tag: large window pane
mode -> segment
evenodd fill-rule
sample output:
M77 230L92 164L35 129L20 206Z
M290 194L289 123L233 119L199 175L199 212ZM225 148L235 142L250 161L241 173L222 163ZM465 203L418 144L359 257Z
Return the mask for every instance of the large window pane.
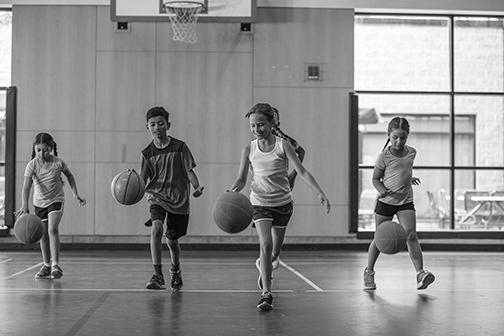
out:
M455 222L455 228L463 230L501 230L504 225L504 170L459 170L455 172L455 195L456 199L455 206L455 211L456 215Z
M455 110L456 118L455 131L456 135L455 148L455 165L460 166L504 166L504 96L498 96L456 95L455 100Z
M449 19L444 17L392 16L370 16L356 15L355 20L355 86L357 90L446 91L450 88L449 36Z
M364 165L373 165L376 157L387 141L387 130L388 124L392 118L398 116L405 117L410 122L410 136L407 143L416 148L418 153L415 165L431 166L449 165L450 127L450 100L448 95L405 95L397 94L393 95L361 94L359 98L359 104L361 111L374 109L381 119L376 123L369 123L369 119L363 120L360 126L360 163Z
M455 81L455 91L474 92L503 92L504 88L503 82L504 80L504 20L496 18L461 18L459 17L454 19L454 51Z

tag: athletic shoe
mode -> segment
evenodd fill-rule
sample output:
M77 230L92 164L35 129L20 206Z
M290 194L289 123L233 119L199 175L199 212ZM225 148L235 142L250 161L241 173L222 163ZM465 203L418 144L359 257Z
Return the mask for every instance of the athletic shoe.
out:
M166 288L165 285L164 275L155 274L151 277L151 278L149 282L146 284L146 288L148 289L155 290L162 290Z
M417 272L417 289L420 290L426 289L430 284L434 282L435 278L435 277L432 273L427 270L421 270Z
M364 279L364 290L375 290L376 288L375 280L374 279L375 271L369 271L367 267L366 267L364 271L363 277Z
M273 308L272 302L273 300L273 294L270 292L264 292L266 293L262 293L261 298L257 305L257 308L261 310L272 310Z
M63 272L59 265L53 265L51 271L51 275L52 279L58 279L62 277L63 276Z
M151 227L152 225L152 221L153 220L149 219L143 224L147 227Z
M183 284L181 273L181 270L177 270L179 271L171 271L171 288L172 292L177 292L182 288Z
M46 266L44 265L35 276L35 279L50 279L51 277L51 268L50 266Z

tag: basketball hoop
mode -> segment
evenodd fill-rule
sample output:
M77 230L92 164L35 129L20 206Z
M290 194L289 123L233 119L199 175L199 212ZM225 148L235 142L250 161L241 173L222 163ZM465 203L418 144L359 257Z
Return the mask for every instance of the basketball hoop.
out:
M174 34L173 41L181 41L187 43L193 43L197 42L196 33L195 29L199 15L204 7L202 3L193 1L170 1L163 4L164 7L169 16L172 26Z

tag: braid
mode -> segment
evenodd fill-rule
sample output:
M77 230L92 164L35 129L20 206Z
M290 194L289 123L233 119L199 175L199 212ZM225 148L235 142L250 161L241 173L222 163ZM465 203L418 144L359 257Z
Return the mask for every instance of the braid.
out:
M55 156L58 156L57 149L57 143L53 141L54 146L53 147L53 151Z
M295 140L282 131L278 126L279 125L275 125L273 129L273 134L287 141L291 144L294 149L296 149L299 145L296 140Z

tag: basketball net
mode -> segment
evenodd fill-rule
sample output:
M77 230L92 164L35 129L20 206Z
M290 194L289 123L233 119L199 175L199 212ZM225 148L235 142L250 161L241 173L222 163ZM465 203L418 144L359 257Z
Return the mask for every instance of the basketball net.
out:
M169 16L172 26L174 34L173 39L175 41L181 41L187 43L193 43L197 42L196 32L195 30L198 18L199 15L203 8L203 4L199 2L189 1L171 1L163 4L164 7Z

